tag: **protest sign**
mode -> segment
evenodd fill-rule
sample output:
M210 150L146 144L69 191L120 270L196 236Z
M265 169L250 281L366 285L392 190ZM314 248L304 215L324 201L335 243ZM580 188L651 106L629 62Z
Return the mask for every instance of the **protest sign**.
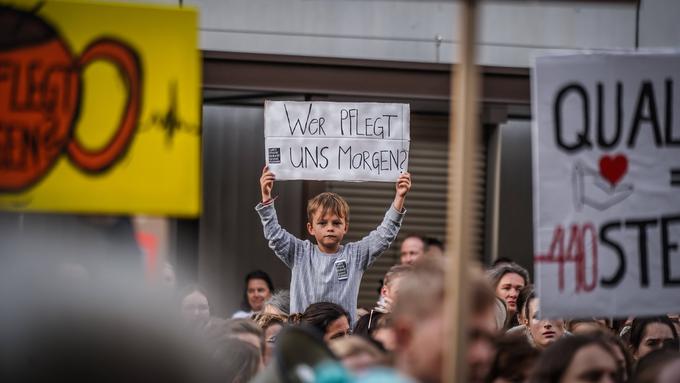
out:
M534 226L535 269L542 314L551 317L573 317L653 315L680 311L680 126L680 54L593 54L541 57L536 60L533 76L533 99L534 115L533 138Z
M267 101L265 105L265 156L267 164L278 180L295 180L386 181L392 182L397 180L400 173L408 170L409 138L409 104L307 102Z
M0 0L0 35L7 37L0 51L0 210L45 211L132 214L136 213L193 216L200 213L200 128L201 98L200 57L197 47L197 12L190 8L113 4L73 1L51 1L27 6L6 5Z

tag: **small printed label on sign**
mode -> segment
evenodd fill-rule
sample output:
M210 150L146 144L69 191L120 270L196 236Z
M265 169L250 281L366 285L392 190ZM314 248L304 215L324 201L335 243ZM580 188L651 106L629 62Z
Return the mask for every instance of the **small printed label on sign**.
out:
M269 162L271 164L280 164L281 162L281 155L280 148L268 148L268 152Z
M347 280L348 278L348 272L347 265L345 260L340 260L335 262L335 265L338 277L338 280Z

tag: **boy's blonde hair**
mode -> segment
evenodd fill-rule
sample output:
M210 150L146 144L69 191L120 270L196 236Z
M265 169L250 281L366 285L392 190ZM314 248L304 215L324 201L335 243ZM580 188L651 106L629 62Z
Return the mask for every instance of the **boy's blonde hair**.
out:
M307 208L308 222L312 224L314 214L321 208L321 216L323 216L330 212L345 220L346 223L349 222L349 206L345 199L333 192L325 192L316 196L308 201Z

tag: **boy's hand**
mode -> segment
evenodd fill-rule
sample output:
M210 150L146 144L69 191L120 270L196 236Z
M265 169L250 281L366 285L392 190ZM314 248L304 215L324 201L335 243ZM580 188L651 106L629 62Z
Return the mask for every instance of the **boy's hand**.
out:
M265 165L263 169L262 175L260 179L261 190L262 198L262 202L265 202L271 199L271 193L273 186L275 178L274 174L267 168L269 167Z
M399 177L396 184L396 191L395 198L393 204L394 208L399 212L403 212L403 208L405 197L411 187L411 177L409 172L403 172Z
M396 186L396 195L403 198L407 194L411 187L411 180L410 173L406 172L402 173L401 173L397 181Z

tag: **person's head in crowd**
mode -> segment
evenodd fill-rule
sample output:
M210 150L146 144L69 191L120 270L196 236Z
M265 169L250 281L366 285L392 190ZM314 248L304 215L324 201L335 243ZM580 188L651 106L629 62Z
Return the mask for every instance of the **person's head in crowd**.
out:
M379 311L390 312L393 304L398 294L399 288L399 283L403 276L407 274L411 267L410 265L400 264L391 267L387 272L383 280L383 285L380 292L381 300L378 309Z
M528 379L540 354L539 351L529 344L526 337L520 334L515 334L501 336L496 342L496 354L489 373L486 380L489 383L503 383L526 382Z
M424 239L426 247L426 256L437 256L439 257L444 256L444 246L443 242L436 238L432 237L425 237Z
M377 366L383 363L386 359L385 353L381 351L374 345L362 337L352 335L346 337L338 338L333 340L328 344L331 350L341 361L344 367L350 371L356 373L360 373L369 368Z
M374 334L377 328L377 323L382 317L387 315L386 313L381 311L375 310L371 310L369 313L362 316L358 319L352 332L354 335L361 336L368 339L373 339Z
M349 227L349 206L345 199L337 194L332 192L323 192L308 201L307 210L308 219L307 228L310 235L314 236L318 246L322 251L333 253L338 249Z
M286 316L290 315L290 294L289 290L278 290L272 294L269 299L266 300L262 311L263 313Z
M468 334L467 355L466 353L468 370L467 382L472 383L483 383L490 372L494 357L496 352L493 337L489 332L473 327L469 330Z
M193 284L185 287L180 294L180 305L182 316L193 328L200 329L204 328L208 323L210 319L210 307L206 292L200 286Z
M617 383L621 381L620 374L614 355L609 345L602 339L595 336L583 335L563 337L550 347L543 351L536 363L529 383L577 383L584 382Z
M469 282L470 290L470 308L468 326L468 345L467 350L468 382L481 383L488 374L495 354L493 336L504 328L506 311L503 303L498 300L489 282L484 276L481 267L472 267L469 272L470 278Z
M242 304L242 310L246 311L259 312L262 310L265 300L269 299L274 289L271 279L267 273L261 270L256 270L247 274L245 278L245 286Z
M534 287L530 283L521 290L517 300L517 309L518 311L516 315L517 323L523 326L527 318L525 316L525 312L523 309L525 306L528 296L534 292Z
M579 319L572 319L567 322L566 329L571 333L575 335L583 334L583 335L595 333L600 332L604 332L608 330L601 322L594 318L583 318Z
M430 382L441 381L441 375L443 363L443 339L445 334L443 305L445 288L444 267L444 258L436 258L428 257L417 263L401 282L399 295L392 313L392 325L396 339L395 358L395 367L402 373L419 381Z
M541 319L540 308L540 301L534 291L528 295L523 309L525 318L525 325L527 328L527 335L534 346L539 350L543 350L551 344L555 342L565 334L564 321L560 319Z
M404 239L401 244L400 251L400 260L401 264L410 265L415 263L424 257L426 250L426 245L424 240L421 236L413 234L408 234Z
M638 362L633 376L631 380L636 383L656 383L660 380L660 376L666 366L680 360L680 353L677 351L666 349L655 349L642 357ZM678 382L680 379L680 375L676 375L674 382Z
M230 338L220 341L213 355L213 359L217 362L221 375L221 381L232 383L247 383L260 371L262 364L261 359L261 355L258 349L250 343L236 338Z
M289 318L290 324L301 324L308 325L318 330L323 336L324 341L329 342L334 339L346 336L350 334L349 315L345 309L335 303L325 302L319 302L310 305L302 314L292 314Z
M499 303L489 282L485 277L480 267L472 267L469 273L470 299L471 306L469 323L471 327L492 334L496 333L503 329L507 313L504 305L499 306Z
M372 340L378 343L386 350L390 352L395 350L396 346L396 339L394 330L392 326L392 317L390 314L386 314L378 317L379 318L374 318L372 325L375 329L373 331L371 336Z
M622 339L608 331L604 331L591 334L591 335L602 338L611 348L617 362L618 367L621 372L621 380L625 382L632 376L634 361L633 363L633 358L628 348Z
M505 301L509 317L514 317L518 310L517 302L519 297L520 291L526 286L530 284L529 274L527 270L515 263L501 263L489 270L487 274L497 296L501 298Z
M673 324L667 316L659 316L657 317L647 317L635 318L632 323L631 327L629 340L633 357L638 360L648 353L656 349L667 348L678 352L678 335Z
M265 347L265 340L263 331L261 330L253 320L244 318L240 319L233 319L226 321L225 326L226 335L230 338L235 338L252 345L258 350L261 355L264 355Z
M263 355L263 362L265 366L269 364L273 358L276 341L279 333L283 328L287 321L287 317L273 314L261 313L255 316L254 320L257 325L264 333L265 347Z

